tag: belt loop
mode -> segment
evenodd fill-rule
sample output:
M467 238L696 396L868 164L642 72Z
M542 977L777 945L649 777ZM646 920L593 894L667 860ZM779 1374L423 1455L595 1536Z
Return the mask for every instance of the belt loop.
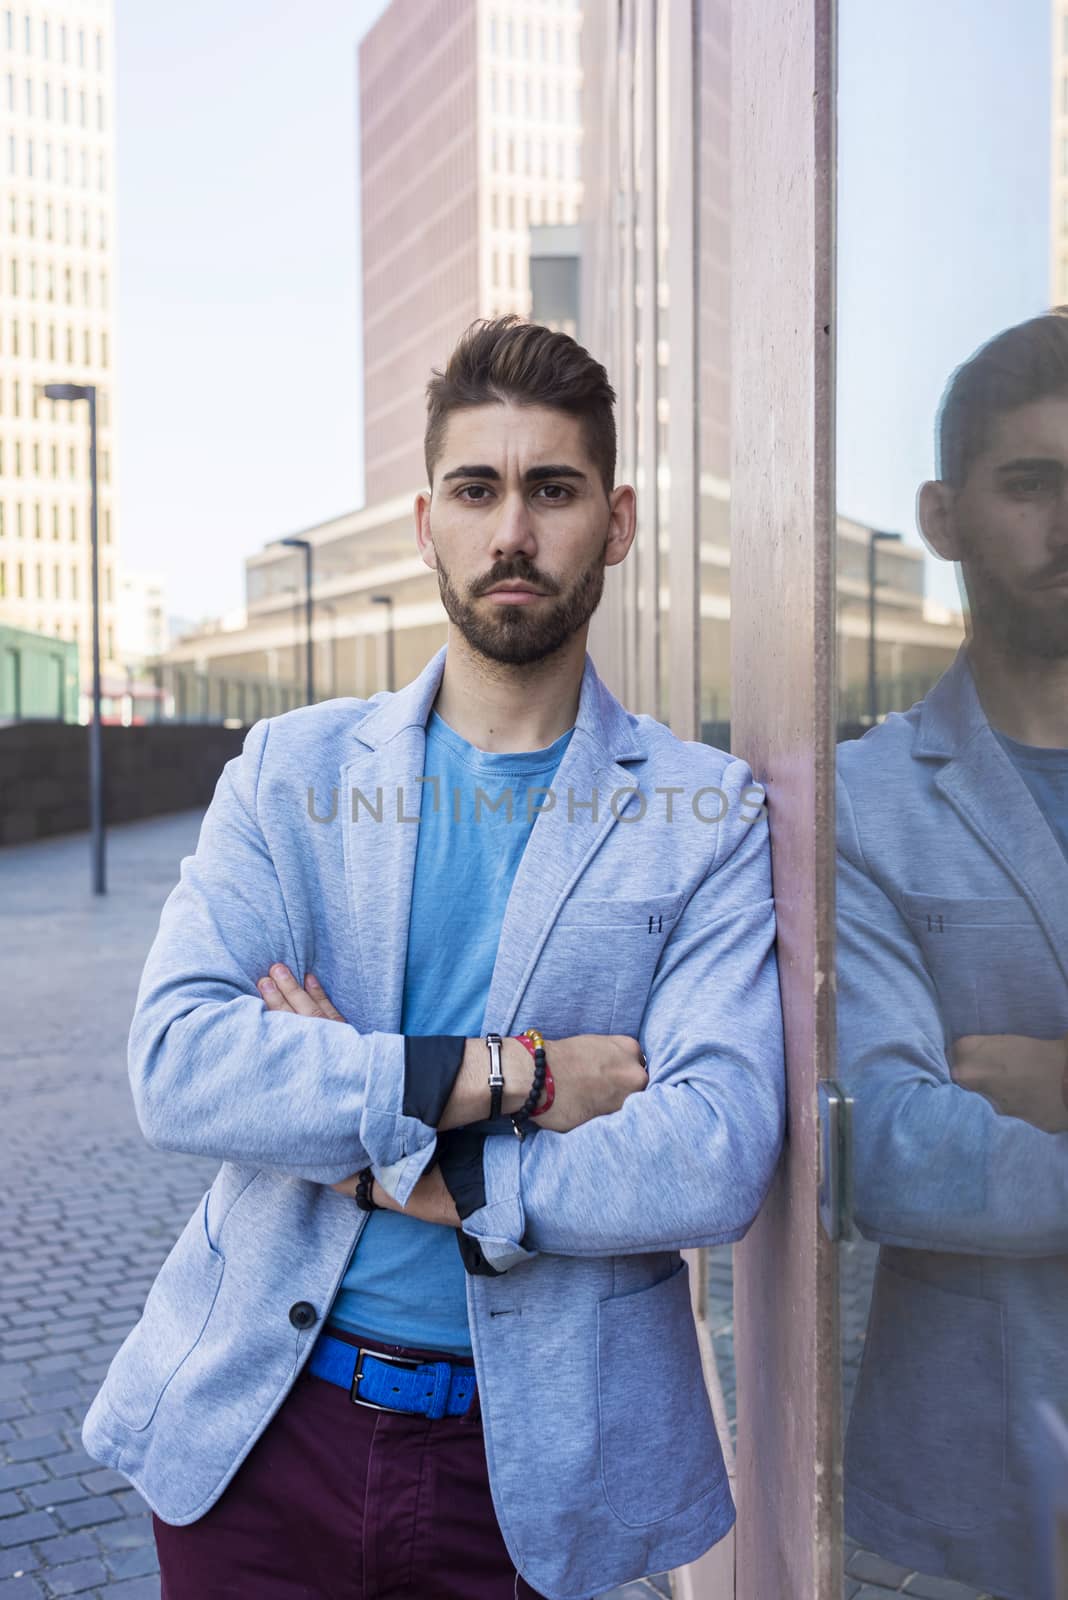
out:
M430 1363L430 1370L434 1375L434 1384L433 1395L429 1402L426 1414L431 1419L440 1419L446 1415L452 1372L451 1364L447 1362Z

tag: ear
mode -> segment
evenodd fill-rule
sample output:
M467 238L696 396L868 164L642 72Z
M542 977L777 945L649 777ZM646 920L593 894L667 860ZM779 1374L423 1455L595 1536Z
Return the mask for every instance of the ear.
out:
M422 491L415 497L414 508L416 539L419 553L425 565L432 569L436 569L436 556L430 526L430 516L431 494Z
M605 550L605 566L619 564L628 553L636 533L636 492L630 485L622 485L613 490L609 498L610 514L610 525Z
M939 480L931 480L922 484L917 494L917 523L923 539L933 554L946 561L957 561L961 559L956 519L957 491L950 485Z

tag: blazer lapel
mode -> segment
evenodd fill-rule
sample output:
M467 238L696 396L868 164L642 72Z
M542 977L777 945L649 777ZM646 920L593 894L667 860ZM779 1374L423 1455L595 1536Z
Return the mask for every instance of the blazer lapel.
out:
M939 791L1013 878L1048 938L1060 968L1068 980L1068 862L1029 789L994 734L982 708L967 659L963 646L954 664L927 698L916 751L919 756L949 757L934 781Z
M387 1032L400 1031L409 923L425 756L425 725L443 674L446 649L442 646L416 679L397 692L385 695L377 709L366 716L356 730L359 752L342 766L339 807L350 909L357 933L366 1010L361 1020L364 1028Z
M619 820L637 807L633 795L616 793L639 788L636 776L619 763L645 760L633 718L602 683L587 652L574 731L552 782L555 804L537 814L508 898L482 1028L508 1033L521 998L559 908L579 876Z

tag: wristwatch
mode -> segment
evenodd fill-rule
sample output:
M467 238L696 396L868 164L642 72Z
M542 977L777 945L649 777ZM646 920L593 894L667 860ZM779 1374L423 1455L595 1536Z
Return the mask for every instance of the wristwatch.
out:
M490 1069L488 1081L490 1092L490 1119L500 1117L502 1110L503 1092L505 1084L501 1058L502 1038L498 1033L489 1033L484 1037L490 1054Z

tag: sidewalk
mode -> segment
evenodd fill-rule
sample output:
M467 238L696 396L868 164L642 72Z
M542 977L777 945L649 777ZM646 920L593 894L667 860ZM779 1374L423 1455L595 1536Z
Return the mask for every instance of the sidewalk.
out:
M80 1447L80 1423L114 1353L135 1321L160 1264L218 1168L214 1160L156 1153L145 1144L135 1120L126 1074L125 1043L141 968L182 857L194 848L201 818L199 811L116 827L109 834L109 896L96 901L90 892L87 836L68 836L0 851L0 937L8 954L0 1051L0 1122L6 1138L0 1268L0 1600L47 1600L76 1594L94 1600L158 1600L160 1584L147 1506L120 1475L93 1462ZM664 1578L625 1585L612 1600L654 1600L669 1589Z

